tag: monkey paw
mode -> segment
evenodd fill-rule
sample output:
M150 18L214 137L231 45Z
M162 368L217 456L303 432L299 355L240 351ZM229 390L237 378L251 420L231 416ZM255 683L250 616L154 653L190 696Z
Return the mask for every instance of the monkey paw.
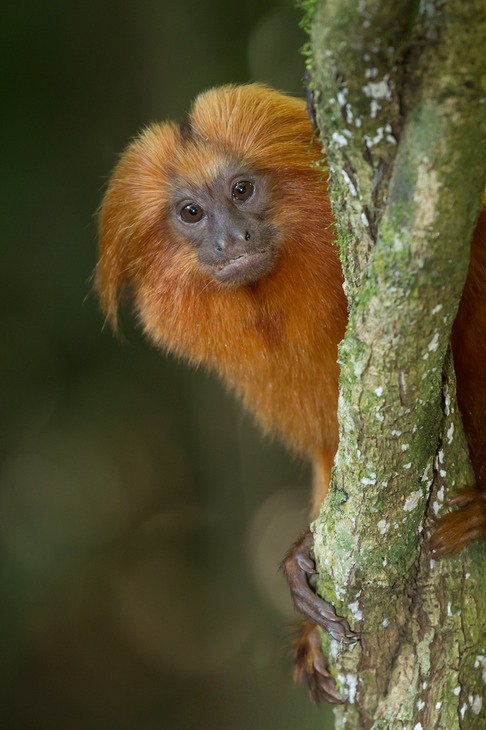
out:
M332 638L345 643L354 643L358 637L350 628L346 619L338 617L332 604L319 597L315 590L315 578L316 574L315 563L312 555L313 537L311 531L306 531L291 548L283 560L282 566L285 572L295 606L298 611L306 616L330 634Z
M444 555L457 553L471 541L486 538L486 492L479 489L472 488L463 490L455 497L449 501L449 505L459 508L444 516L439 520L437 529L431 539L431 546L436 556L440 557Z
M317 704L323 700L333 704L339 704L344 701L338 692L334 680L329 671L326 659L322 651L321 639L317 625L313 622L307 620L293 643L294 657L294 680L299 683L306 682L312 700Z

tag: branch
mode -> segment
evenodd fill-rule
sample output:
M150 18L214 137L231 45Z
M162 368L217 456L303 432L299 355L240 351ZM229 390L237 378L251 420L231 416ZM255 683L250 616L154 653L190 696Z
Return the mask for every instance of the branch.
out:
M449 493L474 481L455 398L455 384L449 344L450 334L467 272L469 243L480 207L486 169L485 62L486 10L482 0L435 2L352 0L324 0L310 4L307 21L312 43L311 73L318 119L330 166L330 193L337 224L350 309L348 332L341 346L340 440L330 495L315 528L316 553L321 570L320 589L362 634L361 646L345 651L330 641L340 683L352 704L338 713L344 727L414 727L414 721L428 728L474 727L486 701L478 656L486 653L477 642L486 632L485 619L476 608L486 597L482 579L483 550L476 546L454 560L435 562L429 553L427 536ZM466 585L477 601L466 602ZM461 724L468 711L472 724Z

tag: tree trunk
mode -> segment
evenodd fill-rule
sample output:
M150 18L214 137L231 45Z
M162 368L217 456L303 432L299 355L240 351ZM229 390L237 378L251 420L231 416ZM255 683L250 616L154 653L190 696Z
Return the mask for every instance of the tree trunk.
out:
M486 167L486 7L483 0L319 0L306 3L311 44L309 62L315 105L330 170L330 193L336 220L350 311L349 329L341 346L340 442L329 496L314 527L320 591L362 636L357 644L348 648L323 636L338 684L349 701L336 710L337 728L426 729L486 728L486 594L484 545L472 545L455 558L434 560L428 542L436 519L447 509L446 500L474 480L455 397L455 381L450 350L450 333L467 271L469 244L481 203Z

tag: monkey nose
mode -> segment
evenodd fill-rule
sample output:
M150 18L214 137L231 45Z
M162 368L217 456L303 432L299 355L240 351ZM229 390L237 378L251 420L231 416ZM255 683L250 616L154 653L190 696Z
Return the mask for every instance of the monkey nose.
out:
M220 254L227 251L231 244L231 239L227 233L222 233L216 236L214 244L213 249L217 254Z
M214 251L219 254L224 252L231 253L234 248L237 252L242 245L243 241L246 242L250 240L252 236L249 230L238 232L238 235L217 239L214 245Z

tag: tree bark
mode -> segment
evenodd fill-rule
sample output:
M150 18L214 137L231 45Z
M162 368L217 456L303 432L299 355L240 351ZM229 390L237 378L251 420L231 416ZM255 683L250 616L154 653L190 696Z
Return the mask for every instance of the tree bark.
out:
M473 544L455 558L434 560L428 540L451 495L474 481L455 397L455 383L449 336L467 272L469 245L481 202L486 166L486 7L483 0L315 0L306 4L306 24L310 34L309 65L318 121L330 171L330 189L349 302L349 327L340 348L341 386L339 403L340 441L330 492L314 528L319 591L360 634L360 642L349 648L323 636L338 684L349 701L335 711L337 728L427 729L486 728L486 617L485 546Z

